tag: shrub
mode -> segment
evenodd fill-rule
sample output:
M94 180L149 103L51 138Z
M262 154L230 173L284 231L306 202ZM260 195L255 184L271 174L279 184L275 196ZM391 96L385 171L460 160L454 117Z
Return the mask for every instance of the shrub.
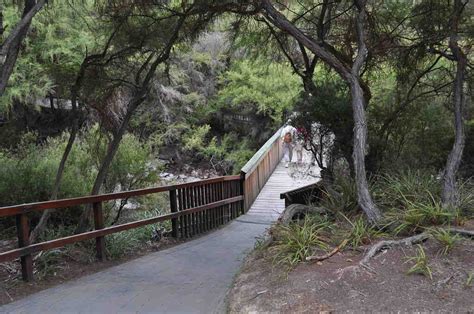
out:
M355 183L350 177L337 177L334 183L331 188L324 192L324 196L321 203L322 206L334 212L354 212L358 209L357 192L356 188Z
M275 240L274 244L270 247L269 251L272 256L275 264L293 267L299 262L304 261L306 257L311 256L315 248L326 250L328 247L322 235L323 231L329 227L328 223L315 220L310 216L306 216L304 220L300 223L291 223L287 226L281 225L276 225L272 232L274 236Z
M68 139L69 134L65 133L57 138L50 138L41 145L36 145L29 140L31 136L27 135L21 145L13 152L0 151L0 206L4 206L22 203L44 201L50 198L58 166ZM58 198L65 198L81 196L89 194L101 161L105 153L107 143L104 136L96 125L77 138L66 164L60 187ZM155 170L150 167L151 150L147 144L139 142L137 138L130 134L126 134L109 170L104 188L105 192L112 192L118 189L125 190L146 186L156 182L157 175ZM59 210L51 216L51 221L57 225L68 225L75 224L82 210L82 206L65 210ZM3 224L7 228L14 221L6 219ZM40 213L36 213L32 218L33 225L39 217ZM106 215L111 214L106 211L111 208L105 207Z
M395 174L387 174L381 175L375 178L375 182L372 186L372 193L377 204L386 210L397 209L406 209L412 206L413 203L428 203L435 202L439 202L440 188L440 183L435 176L426 171L406 171Z
M345 239L347 239L352 248L356 248L361 245L365 245L371 243L373 239L374 239L383 235L383 232L369 225L366 221L362 216L358 217L353 223L351 220L341 213L345 220L349 223L351 227L347 235L345 235Z

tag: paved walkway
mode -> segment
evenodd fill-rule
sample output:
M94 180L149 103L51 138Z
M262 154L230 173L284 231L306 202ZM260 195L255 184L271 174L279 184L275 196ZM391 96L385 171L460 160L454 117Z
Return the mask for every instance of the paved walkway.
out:
M249 212L219 230L199 238L163 251L157 252L111 268L43 291L10 304L0 307L0 313L225 313L225 296L245 256L254 246L255 238L263 234L270 223L274 222L284 207L284 202L278 198L280 193L314 182L315 178L306 178L292 167L286 168L281 163L272 175Z

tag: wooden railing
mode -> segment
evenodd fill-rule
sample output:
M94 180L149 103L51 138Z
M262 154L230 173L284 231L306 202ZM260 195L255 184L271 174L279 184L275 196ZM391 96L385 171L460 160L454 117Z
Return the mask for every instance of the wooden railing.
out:
M48 250L86 240L95 239L96 255L99 260L104 260L106 256L105 243L105 236L115 233L165 221L171 221L171 233L174 238L189 238L206 232L226 223L244 213L249 209L282 157L280 137L281 128L269 139L241 170L241 175L221 177L189 183L99 195L33 203L4 207L0 207L0 218L15 216L17 226L18 248L0 254L0 263L20 258L23 279L30 282L33 278L33 253ZM49 209L61 210L82 205L92 205L94 221L94 230L44 242L29 244L29 238L30 231L28 213L39 212ZM164 215L112 226L106 227L102 206L103 202L121 200L164 192L169 193L169 213Z
M281 129L279 129L257 152L244 166L241 170L241 176L244 183L244 207L245 211L248 211L276 167L280 162L283 155L283 151L281 143Z
M155 223L171 220L171 232L174 237L181 238L188 238L206 232L226 223L244 212L243 201L243 183L240 176L227 176L183 184L143 189L131 191L42 202L3 207L0 208L0 217L15 216L17 225L18 248L0 254L0 263L20 258L23 279L30 282L33 278L33 253L52 249L86 240L95 239L97 259L105 260L105 236L114 233L132 229ZM35 244L29 244L29 222L28 213L43 211L47 209L60 209L87 204L92 204L95 230ZM163 215L123 224L105 227L102 206L103 202L153 194L164 192L169 192L169 214Z

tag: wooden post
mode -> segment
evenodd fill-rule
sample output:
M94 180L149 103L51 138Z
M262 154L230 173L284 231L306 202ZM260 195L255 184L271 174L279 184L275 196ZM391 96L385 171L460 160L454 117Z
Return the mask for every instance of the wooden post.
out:
M170 205L170 209L171 213L173 213L178 212L177 201L177 196L176 189L173 189L169 191ZM177 219L175 218L171 220L172 230L172 237L177 238L178 234L177 225Z
M245 187L245 179L246 175L245 172L241 172L240 177L240 195L244 196L243 197L243 199L241 202L241 213L242 215L246 213L247 209L246 210L246 206Z
M24 213L16 216L16 224L17 228L18 244L19 248L25 247L29 245L29 224L27 215ZM29 282L33 280L33 262L31 253L21 257L21 262L22 276L23 280Z
M94 221L96 231L97 230L102 229L105 227L104 223L104 219L102 207L102 203L100 202L96 202L98 203L93 203ZM100 237L96 237L96 256L99 261L105 261L106 259L106 255L105 240L104 236L98 236Z

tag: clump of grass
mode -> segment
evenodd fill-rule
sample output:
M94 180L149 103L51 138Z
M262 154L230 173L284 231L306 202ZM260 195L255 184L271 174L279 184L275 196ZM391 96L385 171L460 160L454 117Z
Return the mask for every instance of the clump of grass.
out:
M383 236L384 234L383 232L369 225L363 217L359 216L356 220L352 221L347 217L341 213L340 213L343 218L349 223L350 229L348 233L344 238L348 240L348 244L353 248L357 248L362 245L365 245L371 243L373 239Z
M430 226L445 225L451 223L455 216L455 212L449 210L443 207L440 202L436 200L430 192L426 191L430 197L430 202L420 201L411 201L402 194L401 197L408 208L400 210L393 210L386 215L387 216L388 224L397 224L393 231L395 234L406 233L412 234L426 227Z
M152 241L156 230L162 229L165 230L169 230L170 222L158 223L160 224L149 225L125 231L112 234L106 237L106 248L108 256L113 259L116 259L131 253L140 247L145 247L148 241ZM131 221L149 218L162 214L160 207L148 210L136 210L131 217Z
M422 246L418 244L417 247L417 251L415 256L407 258L406 263L414 262L414 265L406 272L409 274L420 274L424 276L428 277L432 280L433 278L431 268L430 269L428 258Z
M333 212L355 212L358 208L357 196L357 192L355 182L351 178L343 177L337 177L334 183L331 188L324 191L324 195L321 201L321 206L330 210Z
M462 216L465 220L467 215L472 218L474 217L474 183L473 179L468 179L458 184L459 196L458 216ZM458 224L462 226L462 221Z
M307 257L312 255L314 249L317 248L324 250L328 248L326 241L323 236L323 231L327 229L330 225L326 222L321 222L310 216L306 216L303 220L298 223L291 223L287 226L283 225L276 225L272 231L273 236L275 240L269 249L269 253L273 256L273 262L278 265L283 265L292 268L298 263L305 260Z
M412 207L412 203L430 203L433 199L433 195L440 195L440 184L436 177L428 172L419 170L420 171L406 171L395 174L384 174L375 178L375 182L372 186L372 193L378 205L386 209L391 209L395 208L402 209L408 209ZM434 202L439 202L440 200L438 196Z
M445 229L440 228L436 228L434 229L430 229L430 232L435 239L442 245L442 247L439 252L439 253L443 255L448 255L450 251L451 252L454 247L460 240L461 239L459 235L451 233L450 231Z
M66 249L56 249L54 250L44 251L39 253L34 260L35 270L37 271L35 275L39 280L53 275L63 267L65 262L64 261Z

